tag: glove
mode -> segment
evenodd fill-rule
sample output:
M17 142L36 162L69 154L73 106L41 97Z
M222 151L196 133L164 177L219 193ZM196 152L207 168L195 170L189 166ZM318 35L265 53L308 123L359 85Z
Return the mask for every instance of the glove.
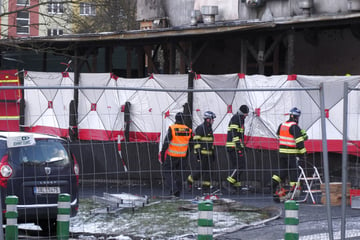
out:
M242 157L243 155L242 151L240 150L237 151L238 156Z
M304 129L300 129L302 130L300 131L302 136L306 142L307 138L308 140L308 136L305 130Z

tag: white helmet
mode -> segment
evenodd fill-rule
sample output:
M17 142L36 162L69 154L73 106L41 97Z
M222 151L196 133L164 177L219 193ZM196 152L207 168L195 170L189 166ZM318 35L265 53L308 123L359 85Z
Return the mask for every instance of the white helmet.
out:
M215 113L214 113L211 111L206 111L204 114L203 118L206 119L215 119L216 117Z
M299 116L301 115L301 112L298 108L294 107L295 108L292 108L289 112L290 115Z

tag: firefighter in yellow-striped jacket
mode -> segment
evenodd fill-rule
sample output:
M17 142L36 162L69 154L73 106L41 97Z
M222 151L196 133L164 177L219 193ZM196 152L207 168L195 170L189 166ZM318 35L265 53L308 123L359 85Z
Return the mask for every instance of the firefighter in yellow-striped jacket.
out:
M214 139L212 126L216 115L211 111L205 111L203 117L205 121L195 129L195 133L193 138L194 142L194 156L196 159L197 165L193 171L193 175L189 175L187 179L190 188L192 188L195 181L200 180L202 186L199 186L200 189L206 191L212 188L211 178L211 174L212 164L214 160Z
M237 112L232 117L229 122L228 126L227 135L227 140L226 144L227 154L230 164L230 169L229 174L226 180L222 185L224 189L229 191L230 193L234 193L240 188L242 184L239 180L240 176L239 170L244 170L246 165L245 152L244 138L245 124L245 119L248 115L249 111L249 107L246 105L241 105Z
M189 154L191 146L190 142L192 135L192 129L184 124L184 116L182 112L178 112L175 117L175 124L169 126L168 132L165 138L160 154L163 172L164 172L165 184L166 188L168 189L171 196L179 197L181 193L182 187L182 183L181 172L187 162L186 160ZM165 159L165 153L167 154Z
M297 170L298 166L297 159L305 159L306 155L306 150L304 142L308 139L306 131L301 129L298 124L301 112L298 108L295 107L290 110L289 115L289 120L279 125L277 132L279 139L279 148L280 166L279 175L274 174L272 178L273 197L274 201L278 202L282 202L286 200L289 200L296 185L300 185L297 181ZM289 189L282 188L278 189L277 188L279 185L287 177L291 188Z

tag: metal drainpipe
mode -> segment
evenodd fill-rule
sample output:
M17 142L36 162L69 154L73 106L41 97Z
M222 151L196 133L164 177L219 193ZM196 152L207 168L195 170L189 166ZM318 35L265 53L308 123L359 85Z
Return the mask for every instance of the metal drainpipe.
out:
M193 104L193 92L189 91L188 94L188 98L187 102L184 106L185 122L185 123L187 126L192 128L192 122ZM193 89L194 87L194 81L195 73L191 71L189 71L188 76L188 89Z

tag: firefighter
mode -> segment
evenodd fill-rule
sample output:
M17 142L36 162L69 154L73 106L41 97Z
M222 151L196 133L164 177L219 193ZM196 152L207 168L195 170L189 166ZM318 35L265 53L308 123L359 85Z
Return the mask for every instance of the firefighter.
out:
M240 175L239 170L245 168L246 164L246 160L244 155L245 153L244 137L245 125L245 119L248 115L249 109L247 105L241 105L238 111L232 117L228 125L226 146L228 159L230 160L230 169L229 174L226 180L223 184L223 187L231 193L235 193L234 192L241 187L241 183L239 180Z
M279 176L275 174L272 177L273 198L275 202L282 202L286 200L289 200L296 185L299 186L299 182L297 182L297 177L298 159L302 159L305 160L306 156L306 150L304 142L308 139L306 131L301 129L298 124L301 112L298 108L294 107L289 112L289 119L285 122L279 125L277 132L279 139L279 149L280 165ZM277 188L282 182L286 177L289 181L290 189L280 188L278 191Z
M194 156L198 164L196 171L194 171L193 175L189 175L187 179L190 189L193 185L194 181L201 180L202 190L209 190L212 188L211 181L211 166L214 159L214 139L212 126L216 115L211 111L206 111L203 116L204 122L195 129L195 133L193 138L194 142Z
M179 197L182 189L182 183L181 172L183 165L186 161L190 147L189 145L192 134L192 129L184 124L184 116L182 112L178 112L175 117L175 123L169 126L168 132L165 137L161 152L160 153L162 168L164 173L165 183L166 188L170 191L170 195L177 197ZM167 153L166 156L166 161L165 158L165 153Z

